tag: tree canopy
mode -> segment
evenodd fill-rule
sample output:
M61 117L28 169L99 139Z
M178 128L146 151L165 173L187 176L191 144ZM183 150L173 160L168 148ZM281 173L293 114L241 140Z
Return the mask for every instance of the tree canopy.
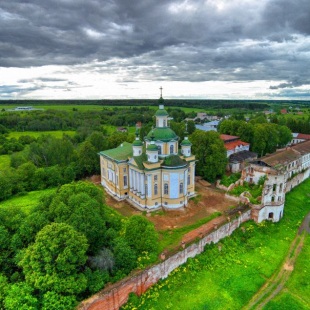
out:
M225 148L224 143L220 138L219 134L214 131L205 132L203 131L197 130L188 138L192 143L192 150L195 155L197 160L196 169L196 173L201 176L207 180L212 182L218 177L222 176L225 172L226 167L227 163L227 153Z

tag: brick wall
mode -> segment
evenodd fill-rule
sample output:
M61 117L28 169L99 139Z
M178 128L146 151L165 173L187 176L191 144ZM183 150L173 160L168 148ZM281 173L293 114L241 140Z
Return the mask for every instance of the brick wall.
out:
M220 240L228 236L244 222L251 219L251 210L248 210L236 219L221 226L195 243L190 245L183 250L177 253L158 264L147 269L135 272L134 274L104 289L81 303L78 307L79 310L117 310L124 304L127 302L129 294L134 293L140 295L158 281L167 277L173 270L186 262L188 258L193 257L203 252L205 245L212 242L216 243Z

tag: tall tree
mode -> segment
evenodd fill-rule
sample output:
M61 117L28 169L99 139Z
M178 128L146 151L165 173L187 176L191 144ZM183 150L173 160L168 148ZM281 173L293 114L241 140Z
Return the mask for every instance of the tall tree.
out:
M82 234L73 229L70 225L63 223L54 223L44 227L37 235L35 243L29 246L25 251L19 265L23 268L23 272L27 283L43 292L53 291L59 293L76 294L82 292L86 289L87 283L86 276L81 272L81 268L85 263L87 259L86 253L88 246L86 237Z
M217 132L212 131L206 132L197 130L190 136L189 140L193 143L192 148L193 152L196 156L197 160L196 173L206 179L212 182L218 177L224 174L226 168L227 162L227 153L225 148L224 143Z

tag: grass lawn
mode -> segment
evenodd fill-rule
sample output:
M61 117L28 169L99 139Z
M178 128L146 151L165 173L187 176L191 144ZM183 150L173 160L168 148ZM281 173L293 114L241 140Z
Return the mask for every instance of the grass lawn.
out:
M0 171L4 169L6 169L10 167L10 155L0 155Z
M21 136L27 136L25 135L31 136L35 138L37 138L42 135L51 135L55 137L56 138L62 138L63 134L66 134L72 136L77 132L73 131L62 131L58 130L60 131L32 131L14 132L10 132L8 137L10 138L14 138L18 139Z
M275 310L279 309L284 310L293 310L310 309L310 243L310 236L307 234L305 241L301 254L300 254L294 267L294 270L286 285L282 291L272 300L263 308L266 310Z
M21 207L26 213L30 213L32 208L37 205L39 201L44 195L49 194L50 194L56 191L55 187L54 189L49 189L37 191L33 191L21 196L11 198L2 202L0 202L0 208Z
M279 223L264 222L259 225L251 221L244 224L242 229L238 229L233 235L222 240L218 244L206 246L204 253L190 260L185 264L176 269L168 278L159 282L139 298L132 295L129 302L122 309L171 309L175 310L222 309L241 309L273 273L278 270L287 254L291 243L303 218L310 210L310 178L287 195L284 217ZM298 291L298 296L309 303L309 271L305 271L302 260L309 258L309 240L307 240L304 256L300 256L301 261L300 266L296 268L296 273L288 283L288 287L291 291L291 295ZM287 295L278 298L284 298L285 304ZM279 308L278 309L294 309L294 308ZM306 305L308 310L310 305Z
M167 251L174 249L179 245L181 241L183 236L187 233L197 228L215 218L221 215L221 213L220 212L216 212L211 215L207 217L203 218L199 220L195 223L191 225L186 226L179 228L159 231L159 237L160 241L159 242L159 251L161 252L164 250L169 250Z

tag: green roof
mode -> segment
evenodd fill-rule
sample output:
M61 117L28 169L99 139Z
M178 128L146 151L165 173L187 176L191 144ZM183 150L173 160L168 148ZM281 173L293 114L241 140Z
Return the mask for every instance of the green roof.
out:
M127 160L129 156L132 156L132 144L127 142L123 142L121 145L116 148L103 151L99 153L100 155L108 157L117 161L122 161Z
M158 109L155 114L155 116L168 116L169 115L167 111L164 109Z
M137 165L140 170L143 170L144 168L143 162L146 162L147 160L147 155L145 154L143 154L139 156L135 156L133 157Z
M191 146L192 144L189 140L185 139L187 140L184 139L181 143L181 145L187 146Z
M143 142L140 140L136 140L131 144L134 146L143 146Z
M177 140L178 138L178 137L173 130L168 127L157 127L149 132L145 139L145 140L149 141L151 140L152 132L154 133L154 139L155 141L159 140L165 142L167 142L173 140Z
M153 144L149 144L147 148L146 149L146 150L151 151L158 151L158 149L157 145Z
M162 166L174 167L185 166L187 165L187 162L180 158L180 156L176 155L171 155L165 158L163 164L162 162Z

